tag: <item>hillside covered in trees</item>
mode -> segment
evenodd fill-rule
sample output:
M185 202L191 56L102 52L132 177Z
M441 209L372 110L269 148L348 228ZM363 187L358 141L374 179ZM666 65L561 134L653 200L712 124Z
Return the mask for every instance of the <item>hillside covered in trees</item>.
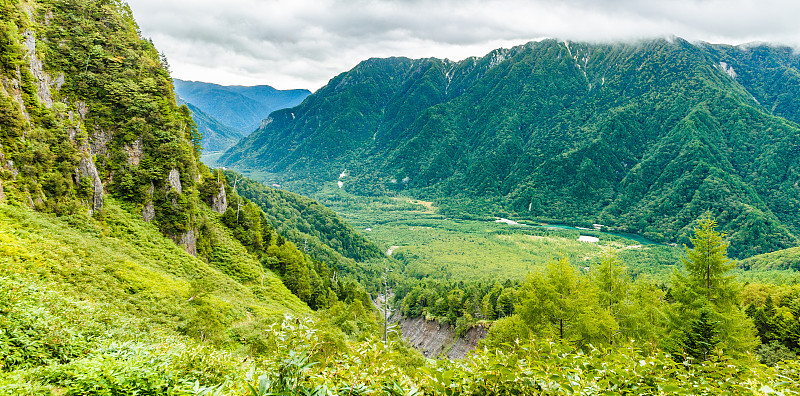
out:
M691 222L710 210L730 237L732 256L740 258L795 246L800 228L796 214L800 198L797 156L800 115L796 106L798 57L791 49L764 45L734 47L665 39L622 44L591 44L546 40L491 52L485 56L456 62L437 59L373 58L336 77L297 107L275 112L264 126L223 155L220 164L271 171L273 180L300 191L312 192L321 182L332 182L345 170L344 188L359 194L390 194L401 191L441 203L444 212L456 216L488 216L503 212L522 218L581 225L602 224L612 230L641 233L657 241L688 243Z

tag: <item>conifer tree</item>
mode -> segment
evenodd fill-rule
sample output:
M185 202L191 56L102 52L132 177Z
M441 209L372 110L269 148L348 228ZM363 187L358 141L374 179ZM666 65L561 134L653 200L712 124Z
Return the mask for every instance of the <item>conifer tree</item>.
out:
M611 336L617 329L617 325L607 308L599 306L596 287L584 277L579 277L567 258L563 258L549 262L544 273L530 275L518 292L519 300L515 310L522 320L534 334L541 336L552 336L581 345L588 343L607 343Z
M685 247L687 256L682 262L685 272L674 272L672 295L676 298L669 311L671 341L675 349L687 348L685 335L695 333L697 329L687 328L687 326L695 326L704 314L709 317L702 320L716 322L719 343L727 353L742 357L745 352L752 351L757 344L753 322L739 306L739 286L733 277L725 274L735 266L727 256L728 243L724 241L725 235L716 231L717 223L707 212L700 220L691 239L692 248ZM709 342L709 339L699 340L694 342Z
M734 297L731 285L732 277L724 274L734 268L734 263L727 256L727 249L729 245L724 239L725 235L716 231L717 223L707 212L701 219L694 231L694 236L691 240L693 248L685 247L687 257L682 260L683 265L689 276L689 281L695 292L704 296L707 301L716 301L717 303L728 302Z
M700 361L704 361L708 359L711 353L720 342L718 337L719 333L717 328L718 324L712 318L708 309L703 309L700 313L698 319L694 321L686 333L683 345L685 353Z

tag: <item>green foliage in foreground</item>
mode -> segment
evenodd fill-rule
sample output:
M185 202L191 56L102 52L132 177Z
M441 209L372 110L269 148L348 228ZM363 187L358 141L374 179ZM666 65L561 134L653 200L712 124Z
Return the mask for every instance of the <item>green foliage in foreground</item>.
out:
M612 395L633 394L654 395L677 394L708 395L790 395L800 393L800 363L782 362L773 367L759 366L746 367L733 365L725 357L714 357L701 364L680 364L672 356L660 352L644 353L634 348L597 348L589 346L585 351L558 342L529 340L506 346L507 351L481 350L460 361L426 361L410 357L402 345L395 342L385 345L375 340L342 343L338 347L311 321L288 318L284 321L263 327L264 354L246 356L238 352L217 349L182 338L145 336L137 341L99 341L94 348L71 360L11 370L0 368L0 394L80 395L84 394L263 395L482 395L505 394L528 395Z
M247 274L249 270L231 270L236 260L211 259L208 264L190 256L161 235L156 227L131 216L109 199L104 220L66 219L9 206L0 206L0 270L0 330L0 394L82 395L91 394L198 395L310 394L327 395L377 394L483 395L490 394L668 394L769 394L770 389L787 395L799 392L800 368L796 362L777 362L773 367L759 366L745 359L734 361L712 354L708 360L694 364L677 364L675 357L656 350L585 345L581 350L562 342L520 341L483 349L461 361L425 361L397 340L385 346L375 338L378 328L370 312L358 301L336 304L318 315L319 319L279 319L273 315L293 310L305 316L311 313L272 276L231 276L227 274ZM220 245L234 242L225 227L208 240Z

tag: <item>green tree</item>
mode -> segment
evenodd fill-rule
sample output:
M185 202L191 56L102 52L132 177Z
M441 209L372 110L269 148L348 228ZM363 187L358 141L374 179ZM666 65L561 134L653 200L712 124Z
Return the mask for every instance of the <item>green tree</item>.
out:
M719 337L718 324L711 317L709 310L703 309L700 313L698 319L693 322L686 333L682 344L684 348L685 353L700 361L705 361L720 342Z
M579 277L567 258L551 261L547 266L545 272L530 275L519 291L519 301L516 307L516 311L527 326L536 334L542 336L550 335L582 345L589 343L607 343L611 336L617 329L617 324L607 309L599 305L596 288L587 278Z
M735 297L734 289L731 285L734 277L724 275L736 265L727 256L727 249L729 245L724 239L725 235L716 231L717 223L708 213L701 218L694 232L694 236L691 240L693 248L685 247L687 257L682 260L683 265L689 277L688 279L695 292L703 295L707 301L717 301L721 303L728 301Z
M626 268L622 264L615 256L609 254L602 257L600 266L595 269L592 273L591 279L597 289L599 305L607 310L614 318L618 324L627 322L625 320L631 312L632 308L629 293L631 284L631 280ZM624 329L620 326L619 332L609 335L608 343L613 343L615 337L619 335Z
M694 231L694 235L691 239L692 248L686 247L687 257L682 260L684 272L674 272L672 294L676 301L670 308L669 316L671 336L667 342L673 345L666 347L677 349L685 347L684 336L692 331L688 326L695 325L704 311L708 316L707 320L718 322L719 341L725 352L735 356L743 356L757 345L753 323L739 306L739 285L732 276L726 274L734 265L727 257L727 244L724 240L724 235L716 231L717 222L706 213L700 220Z

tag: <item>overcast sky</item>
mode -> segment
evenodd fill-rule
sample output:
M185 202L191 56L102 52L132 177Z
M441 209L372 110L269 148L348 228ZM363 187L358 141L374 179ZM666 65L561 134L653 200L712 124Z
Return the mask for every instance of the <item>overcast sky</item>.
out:
M471 56L481 56L498 47L510 47L546 37L587 41L630 40L674 35L694 41L735 44L757 41L773 42L800 47L800 2L789 0L536 0L236 0L128 0L144 36L152 39L159 50L166 54L174 77L230 85L270 85L279 89L304 88L315 91L334 76L350 69L366 58L395 56L448 58L458 60Z

